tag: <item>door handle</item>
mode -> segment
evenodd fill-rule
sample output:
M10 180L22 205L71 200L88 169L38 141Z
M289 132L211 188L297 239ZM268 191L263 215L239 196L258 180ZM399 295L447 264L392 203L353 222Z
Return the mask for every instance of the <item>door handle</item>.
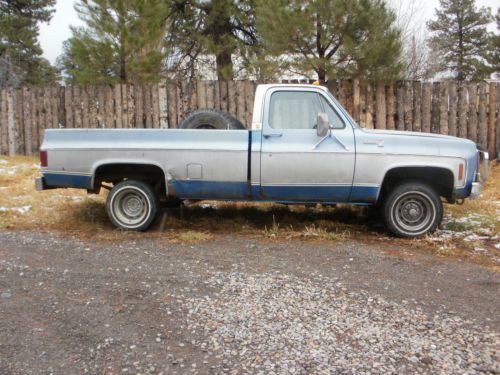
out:
M276 137L280 137L284 134L280 133L266 133L268 134L264 134L265 139L266 138Z

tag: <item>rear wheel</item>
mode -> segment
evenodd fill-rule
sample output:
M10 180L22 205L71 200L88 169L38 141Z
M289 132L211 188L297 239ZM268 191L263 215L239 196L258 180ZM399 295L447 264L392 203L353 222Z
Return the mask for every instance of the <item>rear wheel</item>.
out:
M383 211L386 224L389 230L397 236L411 238L434 232L442 221L443 211L442 203L438 194L429 185L416 182L408 182L398 186L388 193L383 203Z
M147 229L152 223L156 215L158 208L158 198L153 189L149 184L140 181L130 180L125 180L115 185L111 190L108 195L106 204L108 216L115 226L122 229L137 231L142 231Z

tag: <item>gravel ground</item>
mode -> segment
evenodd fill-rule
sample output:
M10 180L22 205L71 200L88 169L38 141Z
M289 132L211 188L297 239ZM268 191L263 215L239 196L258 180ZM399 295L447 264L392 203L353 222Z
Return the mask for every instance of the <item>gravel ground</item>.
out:
M242 236L215 236L214 240L196 244L170 243L143 235L114 244L99 243L49 233L0 231L0 374L217 374L221 373L284 374L470 374L499 373L499 275L481 267L424 255L398 245L363 244L352 240L345 242L282 242Z
M217 273L209 279L208 284L221 291L213 298L193 298L188 301L189 313L188 317L189 329L201 329L207 339L206 346L223 358L220 369L235 373L317 374L336 373L346 374L429 373L451 374L499 371L495 350L499 343L497 335L460 318L438 315L428 316L419 309L389 302L380 297L364 293L349 292L339 280L318 276L312 279L301 279L278 273L259 275L247 275L238 271L225 274Z

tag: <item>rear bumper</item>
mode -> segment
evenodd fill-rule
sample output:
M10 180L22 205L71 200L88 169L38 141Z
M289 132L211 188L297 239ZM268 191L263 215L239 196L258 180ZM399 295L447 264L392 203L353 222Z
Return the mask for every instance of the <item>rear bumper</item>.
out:
M36 191L40 191L48 189L47 185L46 185L44 177L36 177L35 180L35 187Z

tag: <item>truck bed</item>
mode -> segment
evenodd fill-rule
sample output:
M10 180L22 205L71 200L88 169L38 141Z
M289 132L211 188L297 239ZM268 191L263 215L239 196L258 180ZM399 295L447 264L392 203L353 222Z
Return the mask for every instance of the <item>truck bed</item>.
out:
M252 183L258 184L258 179L251 181L251 172L252 166L249 148L252 132L247 130L215 130L211 131L183 129L47 129L41 149L48 152L48 166L41 169L46 184L50 186L94 189L93 175L101 165L118 164L137 164L139 169L141 164L156 165L165 172L168 186L179 198L200 199L216 198L212 194L217 191L217 197L227 199L242 199L251 194L249 187Z

